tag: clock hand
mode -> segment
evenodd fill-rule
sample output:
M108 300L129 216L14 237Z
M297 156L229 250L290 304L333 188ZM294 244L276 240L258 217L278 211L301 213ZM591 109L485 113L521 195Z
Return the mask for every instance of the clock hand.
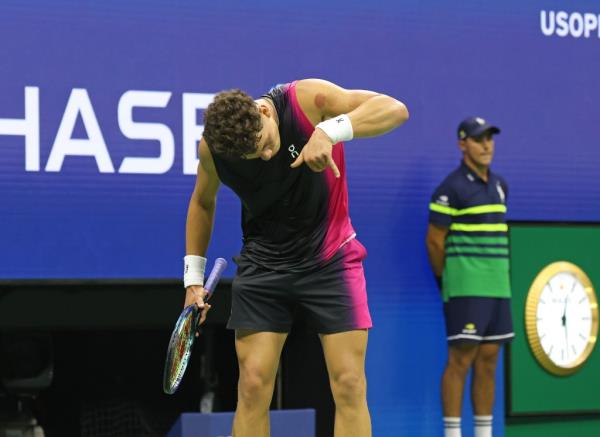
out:
M567 309L568 298L569 297L565 296L565 301L562 319L562 324L564 328L565 333L566 351L567 357L568 359L569 349L568 336L567 319L566 321Z
M565 323L564 327L565 337L566 349L567 359L569 354L569 349L568 336L567 327Z

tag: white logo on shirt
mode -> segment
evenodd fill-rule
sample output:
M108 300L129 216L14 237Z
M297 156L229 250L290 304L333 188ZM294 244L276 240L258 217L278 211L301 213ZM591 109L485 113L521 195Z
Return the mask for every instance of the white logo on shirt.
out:
M299 154L296 149L294 144L292 144L288 147L288 151L290 152L292 158L296 158L300 155Z
M501 186L500 182L497 182L496 187L502 203L505 203L505 197L506 199L505 193Z
M447 206L449 205L449 201L448 196L444 195L440 195L436 201L436 203L442 205Z

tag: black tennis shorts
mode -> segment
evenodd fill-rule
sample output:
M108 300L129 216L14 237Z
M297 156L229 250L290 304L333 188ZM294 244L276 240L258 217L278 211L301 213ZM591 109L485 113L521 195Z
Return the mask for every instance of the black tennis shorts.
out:
M274 271L263 268L242 257L237 258L238 270L232 284L232 309L227 328L275 332L289 332L296 317L302 317L305 323L316 332L324 334L371 328L372 323L367 303L366 284L362 262L366 255L366 249L356 239L352 239L342 247L327 264L313 271L298 273Z

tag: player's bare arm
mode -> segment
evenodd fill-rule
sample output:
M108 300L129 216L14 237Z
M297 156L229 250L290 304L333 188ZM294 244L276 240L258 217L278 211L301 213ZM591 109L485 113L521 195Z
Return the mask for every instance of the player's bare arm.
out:
M220 182L207 144L203 138L199 144L199 162L195 186L189 203L186 227L186 254L197 255L205 255L209 243L212 230L216 203L216 197Z
M426 244L430 262L435 276L441 277L443 272L445 255L445 240L449 230L447 227L444 227L433 224L429 224L426 239Z
M202 139L199 144L199 161L196 183L189 204L186 225L186 255L194 255L205 256L211 236L213 226L217 192L220 182L206 141ZM201 285L191 285L186 288L185 306L195 303L203 310L200 322L204 321L209 305L205 306L203 300L207 292Z
M354 137L371 137L380 135L390 131L400 126L408 119L409 115L407 108L403 103L392 97L371 91L361 90L348 90L327 81L316 79L308 79L297 82L296 88L299 104L311 122L317 127L297 160L292 165L293 169L305 162L313 171L319 172L331 167L336 177L340 175L331 153L332 145L342 140ZM320 123L334 118L343 114L339 121L340 126L346 125L346 133L342 132L340 138ZM338 129L330 122L333 127L335 133Z

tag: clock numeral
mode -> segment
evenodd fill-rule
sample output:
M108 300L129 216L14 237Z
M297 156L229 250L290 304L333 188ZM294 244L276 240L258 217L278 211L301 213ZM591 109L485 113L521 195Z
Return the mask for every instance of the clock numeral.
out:
M573 283L573 285L570 291L571 294L575 289L576 284L577 286L577 280L576 277Z
M579 333L579 337L584 340L587 341L587 339L583 334Z

